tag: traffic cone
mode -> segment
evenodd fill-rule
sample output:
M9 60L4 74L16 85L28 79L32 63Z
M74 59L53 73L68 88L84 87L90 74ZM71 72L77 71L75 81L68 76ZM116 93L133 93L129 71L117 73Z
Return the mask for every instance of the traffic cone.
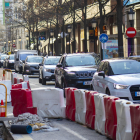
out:
M0 108L1 109L0 116L1 117L5 117L5 108L3 107ZM3 100L1 100L1 106L4 106Z

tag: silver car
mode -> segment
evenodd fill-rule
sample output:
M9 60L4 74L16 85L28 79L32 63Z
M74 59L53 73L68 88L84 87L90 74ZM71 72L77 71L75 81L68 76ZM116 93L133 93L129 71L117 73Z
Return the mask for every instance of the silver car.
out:
M55 81L54 71L57 64L59 62L60 56L47 56L49 57L44 57L44 58L41 64L39 64L40 68L39 66L39 83L42 83L42 85L46 85L46 81Z
M92 89L102 93L107 93L105 94L116 96L121 98L122 99L127 99L136 103L139 103L140 101L140 62L136 61L137 60L123 59L112 59L108 60L103 60L100 64L97 70L97 72L95 72L91 83L92 83L91 86Z

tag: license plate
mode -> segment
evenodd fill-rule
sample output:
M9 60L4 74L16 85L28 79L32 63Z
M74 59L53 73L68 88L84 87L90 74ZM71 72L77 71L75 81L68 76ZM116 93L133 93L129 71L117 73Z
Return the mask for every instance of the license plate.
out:
M135 96L138 96L136 97L140 96L140 92L135 92Z
M91 81L86 81L82 83L84 84L82 85L91 85Z

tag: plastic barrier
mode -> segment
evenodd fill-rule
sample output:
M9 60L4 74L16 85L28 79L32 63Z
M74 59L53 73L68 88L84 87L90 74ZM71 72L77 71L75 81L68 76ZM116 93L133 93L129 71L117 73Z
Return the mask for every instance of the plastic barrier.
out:
M112 96L106 96L104 97L105 111L105 115L106 119L105 124L105 134L110 138L114 140L116 140L116 136L117 122L117 116L116 112L115 101L119 99L118 97Z
M32 96L31 91L32 90L26 89L12 89L11 92L12 103L13 109L13 113L15 117L19 115L20 114L27 112L34 114L37 114L37 108L33 108Z
M134 105L130 105L130 113L131 119L132 133L132 140L140 140L140 104L132 104Z
M81 123L81 124L85 124L85 121L86 107L85 92L85 90L83 89L76 89L78 90L74 90L75 100L76 108L75 117L75 121Z
M3 68L0 68L0 80L2 80L3 74Z
M12 86L14 83L14 78L17 78L17 73L11 73L11 78Z
M15 77L14 80L14 84L17 84L17 77Z
M29 81L29 76L27 75L23 75L23 81Z
M29 81L27 82L20 82L22 83L12 85L12 89L18 89L16 88L22 89L20 88L25 89L30 89Z
M11 73L12 73L11 69L3 69L3 75L2 80L11 80Z
M19 78L17 78L17 84L23 82L23 79Z
M86 105L86 111L85 122L86 126L88 126L90 128L94 129L95 121L95 107L94 98L94 94L95 94L99 93L95 91L85 91Z
M63 90L58 88L36 88L38 89L33 89L32 92L33 103L33 107L37 107L37 113L39 116L51 118L65 118L65 112L64 95Z
M115 105L116 103L117 120L117 128L116 139L119 140L132 140L132 134L131 123L130 112L130 108L129 108L133 103L127 100L121 99L120 100L116 100L116 101Z
M66 102L66 118L71 119L69 120L75 121L75 113L76 109L75 102L74 90L78 89L76 88L71 87L69 88L65 88Z
M104 97L109 95L101 93L100 93L98 94L94 94L95 109L95 115L96 113L95 118L95 130L104 135L105 133L105 118L106 120L105 116L105 112L104 101Z
M11 80L3 80L5 81L0 81L0 83L5 85L7 88L7 102L11 102L11 98L10 91L12 86L11 85ZM5 100L5 94L6 90L5 92L5 87L1 86L0 87L0 100L6 101Z

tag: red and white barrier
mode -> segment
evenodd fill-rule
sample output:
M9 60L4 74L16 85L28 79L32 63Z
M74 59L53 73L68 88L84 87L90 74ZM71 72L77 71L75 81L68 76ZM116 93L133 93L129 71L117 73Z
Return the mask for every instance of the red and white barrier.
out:
M133 103L127 100L121 99L120 100L116 100L115 104L116 104L117 120L117 128L116 139L119 140L132 140L132 132L131 125L130 110L130 105L134 104Z
M7 88L7 102L11 102L11 97L10 92L12 85L11 84L11 80L2 80L4 81L0 81L0 83L4 84ZM0 86L0 100L3 100L5 103L5 94L6 90L5 92L5 87L1 85Z
M15 84L17 83L14 83L14 78L17 78L17 73L13 73L12 71L11 75L11 79L12 85Z
M93 91L85 91L86 105L86 111L85 122L86 126L90 127L90 128L94 129L95 121L95 106L94 99L94 95L98 93L99 92Z
M85 90L81 89L76 89L78 90L74 90L75 99L76 107L75 117L75 121L81 123L81 124L85 124L85 120L86 108L85 93Z
M11 96L13 109L13 113L16 118L19 114L21 114L27 112L34 114L37 114L37 108L33 108L32 96L31 91L32 90L26 89L11 89Z
M130 106L130 113L131 119L132 133L132 140L140 140L140 104L134 104Z
M66 118L71 119L69 120L75 121L75 114L76 108L75 101L74 90L78 89L76 88L65 88L66 102Z
M23 82L23 79L21 78L17 78L17 84Z
M23 75L23 81L29 81L29 76L27 75Z
M105 96L109 96L108 95L101 93L97 94L94 94L95 109L95 115L96 113L95 118L95 130L104 135L105 133L105 118L106 120L105 116L105 112L104 99Z
M17 88L22 89L30 89L29 81L27 82L20 82L22 83L12 85L12 89L19 89Z
M116 140L116 136L117 122L117 116L116 112L115 101L119 99L118 97L112 96L106 96L104 97L105 111L105 115L106 119L105 124L105 134L110 138L114 140Z
M37 113L39 116L51 118L65 118L65 112L64 95L63 90L58 88L36 88L38 89L33 89L32 91L33 107L37 107Z

